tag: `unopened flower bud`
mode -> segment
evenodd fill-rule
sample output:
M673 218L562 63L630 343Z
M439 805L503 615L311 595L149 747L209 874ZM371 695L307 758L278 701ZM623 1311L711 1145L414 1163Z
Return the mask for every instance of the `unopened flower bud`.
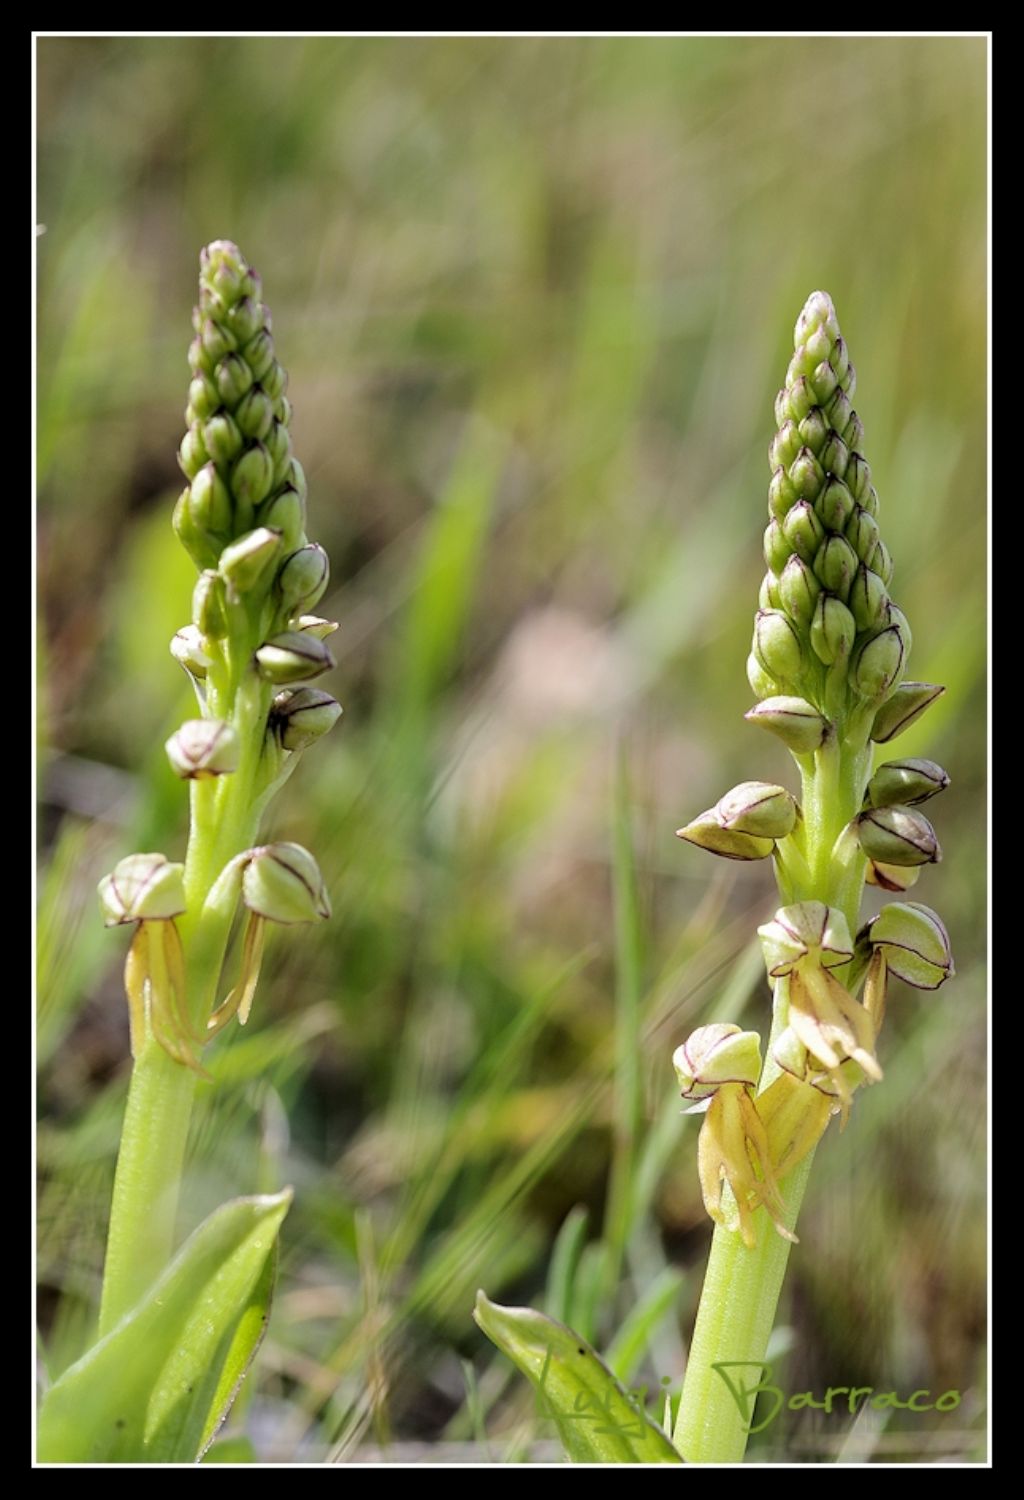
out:
M805 301L794 327L794 346L798 349L806 345L812 336L824 330L826 352L840 336L838 321L833 302L829 294L821 290L814 290Z
M822 407L826 406L833 394L838 383L835 373L827 359L821 361L811 373L810 380L818 405Z
M797 493L791 484L784 468L781 465L775 469L769 486L768 497L770 514L781 522L785 520L787 515L798 499Z
M177 775L185 779L208 779L237 770L240 753L238 734L228 722L216 719L188 720L168 739L165 746L172 768Z
M868 809L856 819L856 832L862 849L869 858L889 864L913 866L940 862L941 850L934 830L927 818L912 809L901 806Z
M871 732L871 739L878 743L886 743L895 738L920 717L934 701L946 691L943 686L919 682L902 682L876 713Z
M802 376L785 390L786 402L786 411L782 421L789 417L798 424L806 417L815 405L815 395L806 377Z
M231 473L231 488L238 501L254 509L271 491L273 479L273 465L267 448L263 443L255 442L240 456Z
M239 429L246 438L254 440L264 440L271 429L274 418L273 403L271 399L261 387L257 385L252 387L240 402L235 411L235 418Z
M341 706L328 694L314 688L301 688L297 690L286 690L275 697L270 718L270 728L276 733L283 748L292 751L302 750L327 733L342 714Z
M815 504L815 511L824 527L833 532L842 533L855 510L855 502L849 490L841 479L831 474Z
M266 499L261 509L259 517L261 524L281 532L283 548L293 552L304 543L305 536L306 506L302 493L291 486Z
M858 559L853 549L842 535L828 535L814 559L814 572L823 587L846 603L858 564Z
M223 540L230 538L232 527L232 509L230 493L217 471L215 464L211 460L193 477L188 493L187 507L194 526L211 537Z
M828 723L809 702L799 697L785 696L768 696L744 715L746 719L769 730L784 742L791 751L799 755L812 753L822 745L829 728Z
M311 854L297 843L284 842L263 846L253 850L245 867L242 883L243 899L250 910L267 919L287 925L326 919L332 914L329 899L317 862Z
M866 927L867 936L873 946L882 949L889 972L916 988L931 990L938 987L955 972L948 934L941 920L933 910L919 903L890 903Z
M780 685L770 674L766 673L755 655L751 652L748 656L746 664L747 679L755 696L766 699L777 693Z
M179 464L187 478L192 479L209 460L210 455L204 442L203 430L198 422L194 422L184 436L179 451Z
M237 340L232 332L222 323L215 322L211 319L207 319L203 322L199 337L210 368L215 369L217 364L228 354L237 348Z
M834 345L830 358L830 362L842 387L852 399L856 385L856 373L854 367L850 361L847 347L844 339L839 336Z
M798 678L802 669L802 652L799 638L791 622L786 615L777 610L759 610L755 622L753 651L760 664L770 676L781 682L792 681Z
M812 563L824 539L824 528L810 502L806 501L798 501L787 514L783 523L783 531L790 546L806 563Z
M130 855L118 863L113 871L101 880L98 888L107 926L151 920L169 920L185 911L184 865L169 863L164 855L156 853Z
M319 601L326 590L329 578L329 561L325 551L319 544L313 543L300 548L285 559L277 576L276 585L283 604L289 616L301 610L312 609Z
M869 702L883 697L900 677L905 668L906 652L900 630L895 626L891 626L863 642L851 663L850 681L855 690Z
M197 626L190 624L179 630L171 640L170 649L172 656L183 665L192 676L200 680L205 679L212 661L205 649L205 641Z
M747 861L768 857L774 849L774 839L755 836L725 828L720 821L715 809L709 809L689 824L677 831L676 836L694 844L707 851L726 858Z
M785 838L795 827L798 811L796 800L788 790L778 785L753 781L739 784L721 798L714 811L724 828L771 839Z
M763 610L778 609L781 605L781 596L779 590L779 578L769 570L764 576L759 587L758 598L758 607Z
M779 582L779 594L782 607L790 617L803 627L809 626L820 591L820 585L810 565L794 553L790 557L783 570Z
M211 378L201 372L192 379L189 388L189 406L192 416L186 418L190 425L194 421L204 421L216 411L221 403L220 397L215 384Z
M812 648L820 661L827 665L843 659L850 651L856 632L856 623L851 613L841 600L829 593L822 592L818 598L810 628L810 640Z
M242 348L250 341L263 325L264 311L258 302L246 295L227 312L226 320Z
M275 401L284 393L287 387L288 379L286 372L279 362L274 361L262 378L262 384Z
M871 486L871 474L870 467L862 455L856 451L852 451L849 456L848 468L844 477L847 485L854 498L859 504L863 504Z
M830 429L819 407L815 404L798 424L798 431L802 444L811 449L819 458Z
M774 516L765 531L763 542L763 553L767 567L776 574L781 574L791 554L792 550L779 521Z
M673 1054L673 1063L683 1097L696 1100L709 1098L723 1084L738 1083L750 1088L756 1085L761 1071L760 1037L757 1032L747 1031L732 1023L715 1023L698 1028Z
M274 353L273 342L268 332L262 328L242 347L242 354L252 373L255 381L265 384L265 377L274 363Z
M758 928L769 976L775 978L787 974L802 960L807 959L823 968L839 967L848 962L853 955L853 945L846 920L840 910L817 901L808 901L780 908L770 922Z
M224 549L219 562L219 571L226 583L229 600L236 601L245 595L256 593L263 586L269 586L281 549L281 538L278 532L265 527L260 527L246 534Z
M795 423L789 419L777 432L769 448L769 461L773 472L780 467L787 470L800 451L801 445Z
M811 449L803 445L789 468L789 476L795 490L800 497L812 501L816 500L824 483L825 475L821 465Z
M253 384L253 376L247 364L236 354L230 354L215 367L214 378L223 404L233 409L247 393Z
M876 521L863 506L858 506L846 525L845 536L862 562L875 554L879 538L879 529Z
M261 674L269 681L284 684L309 680L331 669L335 664L333 657L324 642L306 632L286 631L275 636L256 651L256 658Z
M912 633L906 616L902 610L890 601L887 610L887 620L890 627L898 631L903 646L905 658L909 656L912 645Z
M826 405L826 414L829 419L831 427L841 435L848 448L857 446L850 443L846 433L850 419L853 414L850 400L841 387L837 387Z
M874 773L867 787L867 801L873 808L897 804L908 806L920 804L947 788L950 781L948 774L932 760L912 758L884 763Z
M281 422L275 421L265 443L272 463L272 482L268 489L280 486L287 478L292 459L291 439L287 429Z
M226 468L242 450L244 440L237 424L229 413L221 411L209 419L203 426L203 435L209 455L219 465Z
M193 622L202 635L215 640L223 638L227 633L227 623L224 581L215 570L206 569L200 575L194 588L192 602Z
M863 444L864 432L863 424L857 412L852 410L845 427L841 430L843 439L849 449L859 451ZM834 416L833 418L833 426L837 426Z
M828 434L824 445L819 455L819 460L826 472L841 480L845 477L850 457L849 452L838 433L832 428Z
M876 629L884 622L889 601L887 590L880 576L861 563L855 575L847 602L859 630L864 631Z

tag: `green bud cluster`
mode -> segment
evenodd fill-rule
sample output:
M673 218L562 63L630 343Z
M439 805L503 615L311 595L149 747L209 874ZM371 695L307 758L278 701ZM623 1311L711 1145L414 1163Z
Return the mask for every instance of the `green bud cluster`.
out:
M757 698L798 697L828 721L841 716L847 708L884 704L900 685L912 645L906 618L889 595L894 567L878 528L878 497L862 452L863 426L851 404L857 380L830 297L817 291L808 300L795 326L795 351L775 403L776 433L770 446L769 522L763 542L767 572L762 584L748 673Z
M215 241L201 253L199 299L193 314L194 338L188 353L192 374L185 417L188 427L178 455L187 482L174 511L174 530L200 571L192 599L192 622L175 636L171 651L193 678L203 710L230 722L232 689L237 688L240 662L268 686L265 736L275 751L299 749L313 740L310 733L281 736L273 719L271 686L307 682L335 666L324 638L335 627L310 615L328 587L329 563L325 550L306 536L306 480L292 451L287 376L275 354L270 313L261 299L261 280L230 241ZM177 774L191 775L178 738L168 751ZM315 722L330 728L329 715L321 713ZM235 769L225 763L215 773Z
M212 891L185 893L183 866L169 864L163 855L132 855L101 883L100 893L107 924L137 923L139 930L125 969L135 1055L151 1034L175 1060L200 1072L199 1049L235 1016L244 1024L258 983L265 922L291 923L324 920L331 914L328 895L314 857L295 843L258 846L229 857L233 838L249 844L268 799L287 774L293 757L331 729L342 709L326 692L301 686L335 666L325 639L338 627L312 613L329 585L327 552L306 536L306 478L292 451L286 375L275 354L270 315L261 298L260 278L230 241L216 241L201 252L199 298L193 317L187 428L178 456L187 483L174 508L173 528L198 569L190 620L171 640L171 652L194 684L201 715L182 724L164 745L174 773L192 784L192 838L203 853L188 868L212 867ZM227 943L226 916L240 900L248 910L238 982L212 1014L197 1019L189 1014L185 975L191 959L173 919L182 915L218 928L217 942Z
M776 433L770 447L769 521L762 540L766 566L746 672L758 701L745 717L783 741L796 760L802 783L800 801L776 783L744 781L678 831L677 836L714 855L742 862L772 858L784 903L759 931L773 997L771 1059L762 1078L754 1035L729 1022L699 1028L673 1058L683 1095L708 1113L697 1150L703 1195L710 1216L722 1225L721 1181L732 1187L744 1242L753 1244L750 1212L763 1202L782 1237L793 1238L779 1218L778 1181L814 1147L835 1112L847 1119L856 1089L883 1078L876 1050L890 976L931 991L954 974L949 940L938 914L917 903L899 900L886 906L851 939L864 881L902 897L941 855L937 834L920 806L947 788L950 777L934 761L909 756L872 767L873 744L888 744L919 718L945 690L938 685L904 680L911 644L910 624L890 594L894 568L878 526L878 499L862 449L863 427L852 405L856 376L828 294L814 292L796 322L794 354L775 404Z

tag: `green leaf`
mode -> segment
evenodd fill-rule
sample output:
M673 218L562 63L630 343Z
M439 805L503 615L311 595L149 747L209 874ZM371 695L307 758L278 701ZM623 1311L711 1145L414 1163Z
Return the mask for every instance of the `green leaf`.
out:
M660 1427L649 1420L588 1343L564 1325L531 1309L502 1307L489 1301L482 1291L477 1295L474 1317L481 1329L527 1376L537 1391L543 1412L553 1420L570 1461L584 1463L682 1463L682 1459Z
M277 1195L235 1199L220 1207L195 1231L143 1300L50 1388L39 1413L38 1454L40 1462L195 1462L223 1420L261 1337L270 1297L277 1231L292 1199L290 1188Z

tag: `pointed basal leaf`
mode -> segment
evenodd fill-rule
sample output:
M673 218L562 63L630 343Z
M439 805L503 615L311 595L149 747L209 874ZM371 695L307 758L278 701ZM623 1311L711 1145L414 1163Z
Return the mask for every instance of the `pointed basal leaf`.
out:
M575 1463L682 1463L682 1459L663 1431L646 1416L588 1343L567 1327L532 1309L503 1307L493 1303L480 1290L473 1316L486 1335L515 1363L534 1385L542 1412L553 1420L568 1457Z
M52 1386L41 1407L38 1428L38 1457L40 1462L195 1462L226 1413L260 1337L269 1301L274 1244L292 1195L290 1189L276 1195L235 1199L217 1209L192 1235L144 1299Z

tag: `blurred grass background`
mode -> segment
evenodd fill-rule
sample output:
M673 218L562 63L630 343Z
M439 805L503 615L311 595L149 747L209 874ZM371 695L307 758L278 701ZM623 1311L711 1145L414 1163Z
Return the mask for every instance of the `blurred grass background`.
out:
M696 1024L727 1017L768 1031L767 991L752 932L774 907L771 870L707 859L672 831L741 778L793 779L786 752L742 723L768 475L765 454L796 313L815 286L831 292L860 377L858 399L901 604L916 634L911 672L950 690L898 749L939 758L953 779L934 816L948 856L915 890L950 926L959 977L935 996L898 987L881 1044L886 1077L819 1150L775 1345L775 1380L790 1392L846 1384L965 1393L955 1414L785 1415L751 1445L758 1460L979 1460L985 1404L985 40L979 39L44 38L38 41L38 426L40 658L39 1306L50 1373L77 1357L91 1329L128 1067L121 945L98 923L95 880L133 848L183 856L187 804L161 750L191 699L165 644L187 617L193 569L170 532L199 247L230 236L261 271L295 408L294 445L310 480L310 532L332 555L336 669L326 681L347 712L274 804L271 833L309 844L324 869L337 915L321 930L273 942L251 1025L210 1050L215 1087L201 1087L183 1218L188 1228L230 1193L295 1184L270 1332L232 1428L262 1461L446 1457L528 1461L557 1455L522 1382L471 1323L473 1293L546 1307L594 1339L632 1384L678 1388L709 1239L694 1164L698 1120L680 1117L670 1053Z

